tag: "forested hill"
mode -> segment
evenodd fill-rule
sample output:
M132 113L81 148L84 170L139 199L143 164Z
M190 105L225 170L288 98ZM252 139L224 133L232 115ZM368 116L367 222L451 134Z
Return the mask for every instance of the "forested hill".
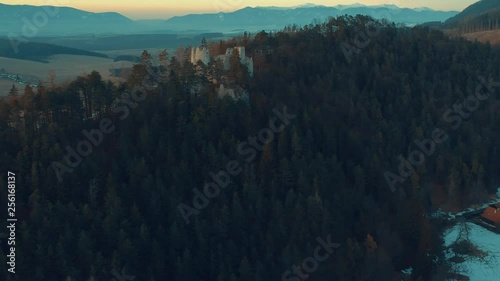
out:
M476 32L496 30L500 30L500 6L499 8L491 10L481 14L468 17L459 21L455 21L451 23L443 25L448 28L457 30L460 34Z
M430 22L424 25L436 27L443 30L450 35L461 35L471 33L496 30L500 30L500 1L496 0L481 0L471 5L455 16L450 18L443 23L439 22Z
M44 62L52 55L61 54L79 55L101 57L107 57L106 55L94 52L71 48L50 44L34 42L29 42L28 40L21 38L0 38L0 57L4 57L11 58Z
M460 13L449 19L445 22L448 24L454 23L465 20L465 19L483 14L495 9L500 9L500 2L497 0L479 0L479 1L469 6Z
M208 45L214 55L224 53L227 47L243 46L254 61L254 77L249 76L237 56L231 57L231 71L226 71L214 60L207 66L190 64L187 51L158 66L151 65L149 54L145 53L126 84L116 86L106 82L95 72L64 87L23 89L0 102L0 198L6 207L6 172L16 172L17 249L17 272L14 279L3 272L2 280L111 280L118 271L139 280L216 281L300 280L296 268L315 254L319 246L322 260L307 280L396 280L402 270L412 267L410 281L444 280L448 276L440 236L441 222L432 220L428 214L437 207L453 209L484 200L500 182L500 112L499 85L487 82L500 81L500 51L486 45L451 39L436 31L420 27L401 28L365 17L340 17L321 24L269 34L265 32ZM217 98L212 78L226 79L249 92L249 101ZM411 153L414 172L399 172ZM388 171L401 179L393 187L384 179ZM0 263L6 264L6 244L1 244ZM419 148L425 161L417 161Z

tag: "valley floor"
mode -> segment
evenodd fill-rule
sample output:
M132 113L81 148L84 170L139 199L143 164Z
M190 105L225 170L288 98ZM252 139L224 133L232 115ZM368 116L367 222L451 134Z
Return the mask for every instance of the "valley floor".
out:
M62 83L72 80L78 76L86 74L94 70L98 71L102 75L103 79L117 80L117 78L111 76L110 70L117 68L128 68L133 66L133 62L122 61L114 62L113 59L87 56L71 55L56 55L49 58L49 63L45 63L23 60L0 57L0 68L5 69L5 72L21 76L30 77L47 83L50 71L54 71L56 76L56 83ZM6 96L14 83L20 92L24 89L24 85L3 77L0 81L0 96Z
M464 34L463 37L471 41L476 41L476 40L483 43L490 42L491 45L500 45L500 30L493 30L491 31L486 31L470 33Z

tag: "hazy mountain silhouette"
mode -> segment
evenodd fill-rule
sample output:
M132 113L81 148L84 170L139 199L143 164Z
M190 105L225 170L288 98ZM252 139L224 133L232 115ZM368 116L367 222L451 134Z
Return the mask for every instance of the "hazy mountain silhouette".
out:
M111 22L116 23L130 23L132 20L118 13L112 12L97 13L85 11L69 7L40 6L22 5L12 5L0 4L0 20L11 22L23 23L23 18L26 18L31 21L36 14L45 13L49 19L59 22L75 22L98 23L107 23Z
M68 7L40 6L22 5L12 5L0 4L0 33L27 37L36 36L43 34L63 34L86 33L92 33L115 32L121 30L125 30L130 26L134 24L134 21L118 13L113 12L99 13L95 13L76 9Z
M309 24L315 19L324 20L330 17L334 17L344 15L355 15L359 14L371 16L375 18L386 18L391 21L409 24L416 24L431 21L443 21L457 14L457 11L437 11L429 9L418 9L400 8L394 5L370 6L366 6L359 4L355 4L351 6L340 6L332 7L307 5L302 7L290 8L286 9L277 7L248 7L229 13L193 14L174 17L166 21L169 29L178 28L191 29L202 28L215 31L234 30L243 29L252 31L253 30L282 28L287 25L293 24L302 25Z
M40 36L57 36L91 34L122 34L145 33L159 33L191 31L195 33L210 32L218 32L276 30L292 24L302 25L309 24L316 19L321 20L342 15L353 15L361 14L371 16L375 18L386 18L391 21L409 24L414 24L432 21L443 21L459 13L452 11L436 11L429 9L418 9L400 8L394 5L365 6L361 4L345 5L338 5L333 7L321 6L308 3L300 6L290 8L274 7L248 7L229 13L192 14L183 16L179 16L166 20L134 21L116 12L96 13L65 7L18 5L10 5L0 4L0 35L11 35L27 37Z

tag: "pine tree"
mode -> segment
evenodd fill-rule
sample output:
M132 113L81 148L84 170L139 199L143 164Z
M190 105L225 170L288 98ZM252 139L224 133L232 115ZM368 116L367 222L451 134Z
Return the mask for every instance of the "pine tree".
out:
M12 84L12 86L10 90L9 89L9 93L8 95L12 97L18 96L18 90L16 86L14 85L16 84Z

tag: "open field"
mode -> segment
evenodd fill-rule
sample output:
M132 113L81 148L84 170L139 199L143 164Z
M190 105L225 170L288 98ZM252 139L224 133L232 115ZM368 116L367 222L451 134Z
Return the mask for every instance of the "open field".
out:
M500 30L493 30L491 31L486 31L471 33L465 34L462 36L468 40L472 41L476 40L483 43L490 42L491 45L495 45L500 46Z
M6 72L47 82L50 71L54 71L56 78L56 83L62 83L73 80L77 76L89 73L94 70L98 71L102 75L103 79L109 79L113 81L119 80L115 77L111 77L110 69L132 67L133 63L123 61L113 62L113 59L86 56L72 55L56 55L49 58L49 63L45 63L0 57L0 69L4 68ZM13 83L21 90L25 86L14 81L3 78L0 81L0 95L6 95Z

